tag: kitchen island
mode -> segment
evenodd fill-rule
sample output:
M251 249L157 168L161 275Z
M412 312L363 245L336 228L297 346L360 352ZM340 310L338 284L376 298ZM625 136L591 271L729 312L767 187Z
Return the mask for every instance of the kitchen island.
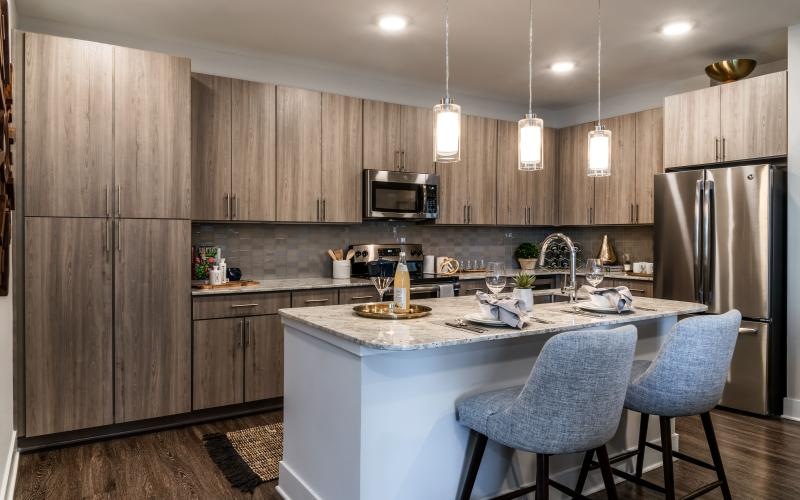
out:
M590 328L610 328L631 323L638 328L637 359L652 359L678 316L705 311L705 305L636 297L634 304L644 308L628 314L593 317L575 314L567 303L537 304L533 315L549 323L530 322L523 329L493 328L480 334L444 325L478 309L474 296L417 301L434 308L430 317L401 321L366 319L354 315L351 305L281 310L285 341L284 453L280 468L278 491L288 499L455 499L468 443L468 430L456 423L455 402L476 393L524 383L545 341L559 332ZM473 493L475 498L487 497L535 482L534 456L489 444ZM635 447L639 415L625 413L610 447L611 454ZM553 457L550 476L567 484L574 484L582 457L576 455ZM600 488L601 478L590 475L586 491ZM660 459L654 454L647 456L646 467L658 467ZM657 438L658 425L650 425L652 439Z

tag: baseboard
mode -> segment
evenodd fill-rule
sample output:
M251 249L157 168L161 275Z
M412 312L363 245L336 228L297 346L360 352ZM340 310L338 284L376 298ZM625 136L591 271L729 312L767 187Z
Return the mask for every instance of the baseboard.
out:
M786 397L783 402L783 418L793 420L800 421L800 400Z
M0 499L5 500L13 500L16 481L19 455L19 451L17 447L16 431L13 431L6 459L6 465L3 474L2 481L0 484Z

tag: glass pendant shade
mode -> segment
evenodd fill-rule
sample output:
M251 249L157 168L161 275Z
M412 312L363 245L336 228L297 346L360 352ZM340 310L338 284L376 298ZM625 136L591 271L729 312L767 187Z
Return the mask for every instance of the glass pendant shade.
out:
M440 163L450 163L460 161L461 111L460 106L456 104L450 99L443 99L441 103L434 106L433 110L434 114L434 161Z
M518 169L525 171L543 170L543 120L537 117L533 114L526 114L525 117L518 122L518 156L519 160Z
M610 130L606 129L602 125L597 125L594 130L589 132L588 137L588 176L593 177L603 177L611 175L610 166L611 166L610 155L611 151L610 147L612 134Z

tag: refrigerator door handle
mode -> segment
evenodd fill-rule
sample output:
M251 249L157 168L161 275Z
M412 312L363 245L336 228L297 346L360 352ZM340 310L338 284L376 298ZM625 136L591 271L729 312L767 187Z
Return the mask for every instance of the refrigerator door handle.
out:
M704 304L704 294L702 278L702 272L703 268L701 260L701 253L702 237L701 228L703 212L703 180L697 180L696 184L695 197L694 237L693 253L694 271L693 275L694 281L694 290L695 300Z
M716 250L713 242L715 229L714 192L714 180L707 180L704 184L703 202L704 206L703 221L703 277L705 304L710 304L713 300L713 285L714 275L713 271L714 263L714 253Z

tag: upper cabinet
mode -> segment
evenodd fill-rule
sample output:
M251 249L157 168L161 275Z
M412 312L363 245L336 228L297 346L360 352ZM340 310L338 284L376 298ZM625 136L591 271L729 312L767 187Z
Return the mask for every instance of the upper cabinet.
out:
M543 139L543 169L539 171L519 171L518 166L518 122L498 121L497 198L497 224L502 225L556 225L556 202L557 152L558 146L556 129L545 128Z
M611 152L611 175L607 177L599 177L595 178L594 206L592 212L592 224L629 224L635 222L634 212L636 193L636 114L627 114L606 119L602 122L612 131ZM588 136L586 140L588 155Z
M109 45L37 34L25 33L25 85L24 104L25 134L24 163L26 167L25 208L27 215L45 216L103 217L110 214L113 182L113 48Z
M191 187L191 83L189 59L122 47L114 47L114 160L116 191L116 215L128 218L161 218L190 219Z
M558 202L559 221L561 225L584 225L592 223L592 211L594 207L595 191L594 178L588 177L588 134L596 125L592 122L559 129L559 138L558 163L559 167L558 191L556 195Z
M653 199L654 185L654 176L663 172L663 108L656 108L636 113L636 163L635 204L633 212L633 222L640 224L652 224L654 220L654 203Z
M363 148L364 168L373 169L432 173L436 170L433 158L433 115L432 108L413 107L377 101L365 100L363 106L363 133L364 143Z
M277 87L277 220L296 222L361 222L360 196L361 154L361 129L362 103L361 99L330 95L308 90L284 87ZM323 123L323 108L325 119Z
M486 225L497 223L497 133L498 129L497 120L467 115L461 115L461 162L438 164L436 170L440 177L441 192L440 197L440 213L437 222L444 224L463 224Z
M765 75L665 98L664 115L664 168L779 156L787 154L787 75L785 71Z
M274 85L192 73L192 220L225 220L270 221L275 219L275 89Z

